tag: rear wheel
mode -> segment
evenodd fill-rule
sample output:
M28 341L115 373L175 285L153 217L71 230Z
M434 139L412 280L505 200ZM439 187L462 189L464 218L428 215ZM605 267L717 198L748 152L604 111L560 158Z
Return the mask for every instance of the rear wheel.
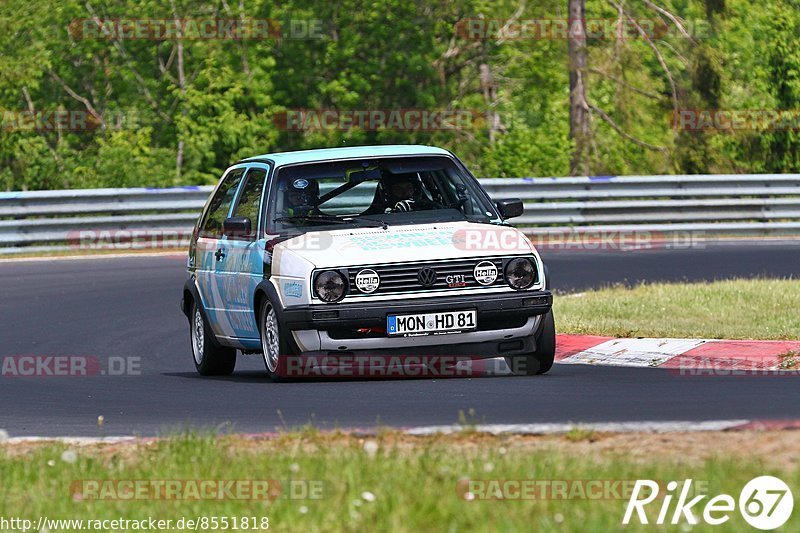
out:
M537 375L546 373L552 368L554 361L556 346L556 337L553 313L551 309L543 318L539 330L535 334L536 349L533 353L516 356L510 356L505 358L506 362L515 375Z
M196 301L192 307L192 312L190 320L190 334L194 361L197 372L204 376L214 376L229 375L234 371L236 360L236 349L220 346L215 341L213 335L204 318Z

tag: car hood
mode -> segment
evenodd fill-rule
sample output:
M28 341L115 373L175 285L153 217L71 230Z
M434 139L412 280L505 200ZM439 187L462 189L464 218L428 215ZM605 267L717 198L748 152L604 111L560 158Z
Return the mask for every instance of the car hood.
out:
M386 229L378 228L356 228L328 231L313 231L279 243L282 254L294 255L311 263L318 268L340 267L417 261L528 254L538 255L528 239L518 230L509 226L463 222L390 226Z

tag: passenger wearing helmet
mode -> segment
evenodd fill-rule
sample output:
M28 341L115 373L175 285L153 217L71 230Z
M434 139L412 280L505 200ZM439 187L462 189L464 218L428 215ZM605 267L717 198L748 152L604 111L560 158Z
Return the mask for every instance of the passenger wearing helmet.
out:
M435 209L440 207L429 199L422 189L422 185L418 177L407 174L391 176L386 177L383 182L386 201L386 212L404 212L431 209Z
M317 210L317 205L319 201L319 185L317 181L300 178L289 181L284 192L284 208L287 216L305 216L311 214Z

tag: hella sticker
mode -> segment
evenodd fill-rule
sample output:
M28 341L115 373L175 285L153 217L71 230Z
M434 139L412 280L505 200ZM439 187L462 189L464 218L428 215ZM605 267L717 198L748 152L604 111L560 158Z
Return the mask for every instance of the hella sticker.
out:
M476 265L473 272L475 278L478 283L482 285L490 285L498 278L498 271L496 267L492 262L486 261L482 261Z
M369 294L377 290L380 284L380 277L373 269L363 269L358 272L355 279L356 286L361 292Z

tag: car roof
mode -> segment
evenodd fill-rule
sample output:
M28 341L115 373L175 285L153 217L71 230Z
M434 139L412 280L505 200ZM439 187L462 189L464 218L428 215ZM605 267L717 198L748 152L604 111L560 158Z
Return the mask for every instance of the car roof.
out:
M272 160L278 166L300 163L325 161L329 160L342 159L413 155L438 155L451 156L449 151L436 147L423 145L381 145L376 146L342 147L273 153L243 159L240 163L250 162L257 160Z

